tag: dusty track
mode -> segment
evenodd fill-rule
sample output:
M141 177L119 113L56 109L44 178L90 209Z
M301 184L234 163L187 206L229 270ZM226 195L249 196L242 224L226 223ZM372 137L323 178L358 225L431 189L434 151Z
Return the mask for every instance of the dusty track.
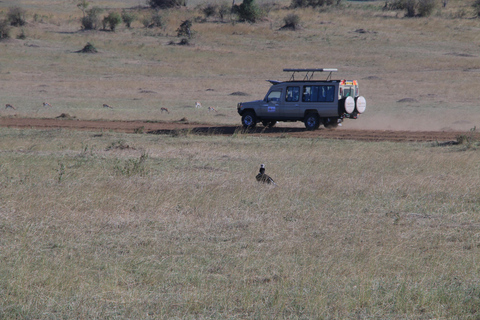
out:
M76 130L99 131L111 131L131 133L140 132L155 134L177 134L183 130L187 130L192 133L199 134L224 135L231 135L236 133L243 132L241 126L227 126L178 122L158 122L136 121L117 121L62 119L61 118L49 119L17 118L0 118L0 127L25 128L50 129L62 128ZM458 136L467 134L466 132L444 131L400 131L378 130L351 130L347 128L340 128L333 130L321 129L314 131L307 131L303 128L296 127L292 128L287 128L283 127L266 129L261 126L253 130L248 131L248 134L268 136L276 136L280 137L285 136L307 138L320 138L371 141L396 141L401 142L416 141L420 142L431 141L455 141Z

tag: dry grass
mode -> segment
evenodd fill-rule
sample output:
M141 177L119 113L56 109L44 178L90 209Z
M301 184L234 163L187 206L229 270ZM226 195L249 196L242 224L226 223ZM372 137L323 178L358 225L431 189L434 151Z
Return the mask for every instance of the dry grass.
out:
M195 136L185 132L170 136L0 129L0 318L243 318L393 318L478 318L480 295L478 261L479 240L478 143L443 147L427 144L405 144L265 138L236 134L231 137ZM217 123L240 123L235 108L237 101L261 98L268 88L267 78L285 78L282 67L339 67L339 76L359 79L361 92L369 102L369 110L360 120L346 122L344 126L361 128L430 129L469 129L477 124L478 40L479 21L472 19L450 19L468 7L466 2L451 1L448 8L427 19L404 19L380 10L381 3L347 3L340 9L295 11L301 18L302 32L278 31L287 11L271 11L266 21L254 25L225 23L194 23L194 46L168 46L181 20L199 14L191 10L165 11L167 26L160 30L145 30L137 22L131 30L121 28L116 32L79 32L80 13L73 1L20 1L30 14L26 40L15 39L0 43L0 102L17 106L17 111L0 109L0 116L54 117L64 112L86 119L181 119ZM280 187L272 188L257 184L254 177L261 162ZM120 9L137 6L139 1L96 1L101 6ZM75 53L90 41L101 51L94 56ZM17 1L1 1L2 14ZM416 98L416 103L397 103L403 98ZM230 96L237 91L249 93L249 97ZM215 106L219 114L207 113L207 106ZM205 107L200 111L193 107L198 99ZM168 107L172 114L160 114L160 107ZM31 22L34 13L41 15L41 21ZM101 108L103 102L113 106L113 110ZM43 100L53 105L44 109Z
M479 304L478 259L479 236L478 165L480 159L475 147L466 149L462 146L438 147L428 144L356 143L286 138L280 139L250 137L239 134L228 138L186 135L176 137L57 131L38 131L3 129L1 133L0 230L0 318L364 318L467 318L476 316ZM273 188L257 184L254 177L261 162L280 186Z

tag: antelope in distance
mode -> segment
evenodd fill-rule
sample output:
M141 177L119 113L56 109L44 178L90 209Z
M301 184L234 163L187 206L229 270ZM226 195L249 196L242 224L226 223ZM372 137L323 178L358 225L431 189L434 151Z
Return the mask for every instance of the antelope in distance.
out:
M5 109L11 108L11 109L15 110L17 109L10 104L6 104L5 107Z
M113 107L111 107L111 106L107 104L103 104L104 109L105 108L108 108L113 109Z
M47 102L43 102L43 106L46 107L52 107L52 105L51 104Z
M208 111L211 112L209 111L217 112L217 110L213 107L208 107Z
M162 107L161 109L161 113L166 112L169 114L170 113L168 109L169 108Z
M202 105L198 100L195 105L195 108L201 108L202 106Z

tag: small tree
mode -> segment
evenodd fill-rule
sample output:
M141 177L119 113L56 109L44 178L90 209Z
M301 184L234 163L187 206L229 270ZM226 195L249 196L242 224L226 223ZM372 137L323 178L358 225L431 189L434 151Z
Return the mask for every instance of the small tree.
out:
M26 14L26 10L23 9L19 7L14 7L9 9L9 11L7 15L7 19L10 23L10 25L18 27L19 26L24 26L26 23L26 17L25 19Z
M106 29L106 25L108 25L111 31L115 31L116 28L122 21L121 15L117 12L113 11L109 13L108 16L104 17L103 22L104 29Z
M95 30L98 28L99 20L99 16L103 11L103 9L96 7L91 8L93 9L87 10L86 11L86 16L81 19L81 21L83 29L88 30Z
M131 28L131 23L135 21L137 18L136 14L131 12L128 12L124 10L122 12L122 19L125 24L126 24L127 28Z
M258 6L256 5L255 0L245 0L239 5L235 5L234 8L235 13L236 13L241 21L254 22L256 22L261 16L261 12Z

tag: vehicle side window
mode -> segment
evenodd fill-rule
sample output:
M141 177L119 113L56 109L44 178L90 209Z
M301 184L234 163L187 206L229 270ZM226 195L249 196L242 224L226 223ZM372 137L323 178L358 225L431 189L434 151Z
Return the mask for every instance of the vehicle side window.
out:
M271 91L266 98L266 101L269 102L276 102L280 101L280 99L282 91L280 90L276 91Z
M299 101L300 91L300 87L287 87L287 91L285 101L288 102L297 102Z
M302 102L334 102L334 97L335 87L332 85L322 85L320 86L304 86L303 91Z

